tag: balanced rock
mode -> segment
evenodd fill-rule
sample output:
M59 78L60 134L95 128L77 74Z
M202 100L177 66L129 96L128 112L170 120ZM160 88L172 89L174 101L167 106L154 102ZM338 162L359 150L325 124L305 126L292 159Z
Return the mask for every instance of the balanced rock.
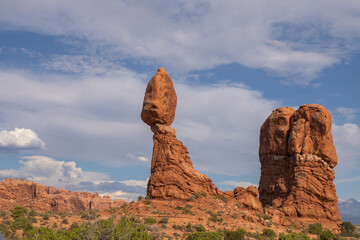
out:
M337 157L331 134L331 115L324 107L314 104L303 105L296 111L291 108L280 108L273 111L261 128L259 154L261 165L261 177L259 186L260 200L264 206L271 205L280 208L287 216L294 217L301 217L304 222L308 221L338 224L341 219L337 205L338 200L333 182L335 175L333 168L337 165Z
M143 107L141 115L142 120L150 126L154 134L153 138L154 144L151 166L151 176L148 182L147 195L152 198L164 198L187 199L197 193L204 193L214 195L220 195L221 193L218 189L206 175L202 174L194 169L186 147L176 138L175 129L169 126L174 121L176 106L176 95L171 78L161 67L150 81L147 87L144 99Z
M142 120L147 124L151 126L158 124L171 125L174 120L175 116L175 112L177 103L177 98L175 90L171 79L167 72L163 68L159 68L158 71L152 78L149 82L146 89L141 116Z
M80 192L74 192L67 190L61 188L57 189L51 186L47 186L31 181L13 178L9 178L0 182L0 211L8 211L17 206L21 206L41 212L51 211L55 212L78 213L92 209L101 211L108 210L114 207L119 207L127 201L119 200L114 201L107 196L101 197L98 193Z

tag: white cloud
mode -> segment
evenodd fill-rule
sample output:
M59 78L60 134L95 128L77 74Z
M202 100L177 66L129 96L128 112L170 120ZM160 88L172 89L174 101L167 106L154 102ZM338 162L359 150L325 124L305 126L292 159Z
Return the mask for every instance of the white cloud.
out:
M226 185L227 185L235 187L241 186L239 187L248 188L246 187L253 185L251 186L256 186L256 187L259 185L249 182L242 182L242 181L240 182L230 180L224 181L219 184Z
M139 161L144 162L149 162L149 159L145 157L141 156L137 158Z
M148 179L144 181L136 180L130 180L120 181L120 183L122 183L128 186L140 186L145 188L147 187Z
M28 156L26 157L22 157L23 160L19 161L22 165L18 170L10 169L0 170L0 177L4 178L7 177L14 177L23 178L37 182L46 185L51 185L57 187L66 187L70 185L77 184L83 181L92 181L102 179L106 179L109 177L105 174L96 172L85 172L80 168L76 167L76 163L72 161L67 162L63 161L58 161L54 159L44 156Z
M178 139L182 141L188 149L194 165L198 170L219 173L234 175L246 174L257 175L260 173L258 154L258 147L260 127L272 111L280 103L263 98L260 92L250 89L243 85L236 85L224 83L210 86L203 86L193 87L183 84L175 84L178 96L178 106L175 121L173 125L176 129Z
M208 69L221 64L236 63L255 69L265 69L288 78L300 84L307 84L325 68L340 62L347 57L349 53L360 48L358 42L360 35L360 6L357 0L344 1L336 0L314 2L310 0L291 2L279 0L271 1L231 1L221 2L213 0L177 1L151 1L121 2L114 0L99 2L94 0L78 1L75 7L72 1L50 2L43 0L33 2L23 1L1 1L0 20L4 29L20 29L53 35L70 36L86 40L88 53L99 53L118 58L130 58L146 62L160 64L176 72L185 72L201 69ZM71 71L81 71L82 66L70 64L63 66L54 63L53 67L67 68Z
M131 193L120 191L117 191L113 192L105 192L99 195L102 196L110 196L110 198L114 200L119 199L121 199L129 202L132 201L136 201L138 196L142 195L141 194Z
M15 128L14 131L1 131L0 134L0 151L2 152L15 151L29 149L40 149L44 148L45 144L38 136L35 132L30 129L19 128Z
M18 71L0 71L0 84L8 88L0 88L0 100L3 104L0 113L5 120L4 126L9 129L15 125L25 125L37 130L40 135L47 139L47 146L43 154L51 155L55 158L75 159L85 161L96 161L111 166L139 165L150 161L152 150L152 133L148 126L140 120L141 108L147 81L151 77L134 73L124 68L116 70L110 70L105 74L100 76L96 75L80 74L76 79L70 76L56 74L44 75ZM260 92L250 89L244 85L225 83L208 86L191 86L184 83L179 83L173 78L178 97L178 104L175 121L173 125L177 130L177 137L188 147L191 158L198 170L228 174L259 174L258 157L258 141L259 129L266 118L279 103L264 98ZM45 81L50 78L55 81Z
M109 176L103 173L99 172L83 171L82 168L76 166L75 161L60 161L44 156L28 156L19 161L22 165L19 169L4 169L0 170L0 178L21 178L38 182L44 185L65 188L74 191L79 191L98 192L102 195L109 195L112 199L116 199L120 198L128 201L135 200L137 196L146 194L146 188L148 179L143 181L141 180L134 180L114 181L108 180Z
M357 124L347 123L342 125L333 124L332 131L335 145L338 157L338 165L335 169L338 177L343 178L348 178L350 171L358 171L360 164L360 128Z
M351 121L355 119L356 117L356 115L359 111L359 109L357 108L340 107L339 107L335 109L334 112L342 117L345 117L347 121Z

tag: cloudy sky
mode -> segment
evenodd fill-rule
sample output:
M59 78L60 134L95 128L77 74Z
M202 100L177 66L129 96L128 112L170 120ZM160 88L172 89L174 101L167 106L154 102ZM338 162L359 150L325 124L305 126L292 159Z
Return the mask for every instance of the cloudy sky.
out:
M258 184L260 173L258 154L258 140L260 127L272 110L281 106L297 107L303 104L316 103L325 106L333 115L333 135L340 163L335 167L337 192L340 199L360 198L360 2L356 0L287 1L283 0L220 1L212 0L143 1L113 0L104 1L86 0L59 1L37 0L0 0L0 178L19 177L73 190L95 191L126 199L145 194L146 182L150 175L150 165L152 150L152 134L148 126L141 121L140 115L144 93L148 81L160 66L166 69L172 78L178 95L178 105L173 126L177 129L177 136L187 147L196 169L206 174L223 190L229 190L238 185Z

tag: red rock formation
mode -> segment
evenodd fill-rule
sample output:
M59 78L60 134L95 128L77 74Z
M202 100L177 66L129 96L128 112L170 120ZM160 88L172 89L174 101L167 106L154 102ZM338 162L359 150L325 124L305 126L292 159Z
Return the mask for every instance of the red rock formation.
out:
M166 198L187 199L197 193L205 193L213 195L220 195L221 193L218 189L206 175L200 173L194 169L188 154L187 148L176 138L175 129L168 126L174 121L177 100L175 91L171 79L164 69L160 68L148 84L145 95L141 116L144 122L150 125L154 134L153 138L154 144L151 167L151 176L148 182L147 195L152 198Z
M209 196L218 196L239 202L246 207L257 210L262 209L261 203L257 197L258 191L255 187L251 186L246 189L239 187L233 191L223 192L218 189L207 176L195 170L188 154L187 148L176 138L175 129L170 126L174 119L177 100L175 91L171 79L164 69L160 68L155 75L150 81L146 90L141 117L145 123L149 124L154 134L153 138L154 144L151 167L151 176L148 182L147 195L152 198L164 199L168 198L181 199L186 199L198 193L205 193Z
M102 211L114 207L119 207L127 201L119 200L114 201L107 196L100 197L98 193L93 194L88 192L74 192L60 188L59 189L49 186L45 186L31 181L19 179L5 179L0 182L0 211L7 211L17 206L21 206L41 212L52 211L56 212L79 213L90 209Z
M261 165L261 177L259 187L260 195L260 199L263 205L271 205L280 208L287 216L298 217L303 217L302 221L307 222L305 220L322 222L339 223L341 219L340 215L338 211L336 191L333 182L335 177L333 168L337 165L337 157L331 134L331 115L324 107L314 104L303 105L296 111L291 108L280 108L273 111L261 128L259 153Z

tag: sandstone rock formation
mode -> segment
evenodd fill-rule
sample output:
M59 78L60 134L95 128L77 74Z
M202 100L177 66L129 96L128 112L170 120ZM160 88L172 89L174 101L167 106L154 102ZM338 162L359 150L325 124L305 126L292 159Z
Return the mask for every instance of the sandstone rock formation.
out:
M78 213L92 209L102 211L123 205L127 201L121 200L113 200L108 196L100 197L98 193L93 194L88 192L74 192L59 188L59 189L49 186L45 186L35 182L21 179L9 178L0 182L0 211L8 211L16 206L21 206L41 212L53 211L55 212Z
M148 182L147 195L152 198L166 198L187 199L197 193L205 193L213 195L221 195L218 189L206 175L200 173L194 169L186 147L176 138L175 129L169 126L174 121L177 100L175 90L171 79L164 69L160 68L147 85L141 117L145 123L149 125L154 134L153 138L154 144L151 167L151 176Z
M258 191L255 187L251 186L246 189L239 187L232 191L223 192L218 189L207 176L195 170L188 154L187 148L176 138L175 129L169 126L174 121L177 100L175 91L171 79L164 69L160 68L155 75L150 81L146 90L143 107L141 115L142 120L150 126L154 134L153 138L154 144L151 167L151 176L148 182L147 195L152 198L165 199L169 198L180 199L186 199L198 193L206 193L209 197L218 195L217 196L238 202L245 206L245 207L258 210L262 208L260 201L257 197Z
M333 168L337 165L337 157L331 134L331 114L323 107L316 104L310 104L308 105L303 105L296 111L292 108L281 108L274 110L261 127L259 155L261 164L261 177L259 186L260 198L263 205L271 205L281 209L288 216L297 217L301 217L303 222L307 219L322 222L339 223L341 219L338 209L337 204L338 199L333 181L335 177Z

